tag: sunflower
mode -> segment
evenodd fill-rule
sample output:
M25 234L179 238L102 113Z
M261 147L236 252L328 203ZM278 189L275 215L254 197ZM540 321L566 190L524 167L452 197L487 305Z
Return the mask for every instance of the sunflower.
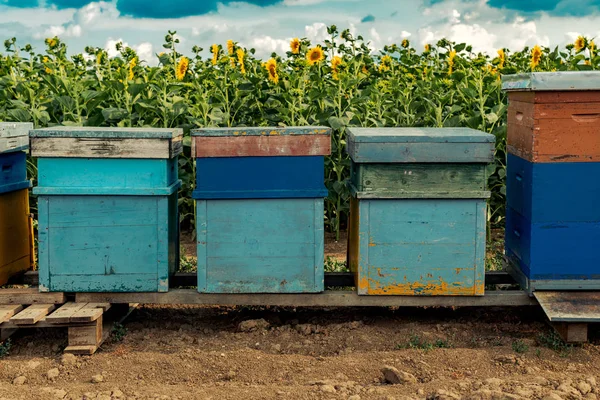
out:
M401 46L404 48L408 48L410 44L409 40L407 39L403 39L401 43Z
M505 59L506 56L505 55L504 49L499 49L497 52L499 60L498 68L502 68L504 67Z
M47 63L49 62L49 58L46 56L44 56L42 61L44 62L42 63Z
M299 54L300 48L300 40L297 38L293 38L290 42L290 47L292 54Z
M214 43L211 47L211 52L213 55L212 61L212 65L216 65L218 60L219 50L219 45L215 44Z
M47 38L45 41L46 44L52 49L56 47L58 43L57 39L55 38Z
M363 65L362 68L361 72L364 74L368 74L368 70L366 65Z
M455 56L456 58L456 52L457 51L453 50L448 54L448 60L447 58L448 66L448 75L451 75L453 71L454 61Z
M313 65L320 62L324 60L324 53L321 47L322 46L317 45L317 46L313 48L308 50L307 55L306 57L309 64Z
M232 40L228 40L227 43L228 54L231 55L233 55L234 54L235 46L233 41Z
M576 52L580 52L586 48L587 42L586 38L582 36L580 36L575 40L574 45L574 47L576 51Z
M45 72L48 74L52 74L53 70L48 67L45 67Z
M535 45L532 50L531 53L531 60L530 64L532 70L536 68L539 64L542 56L542 50L539 45Z
M590 56L593 57L594 57L596 49L596 46L593 40L588 43L588 47L590 51Z
M236 51L237 58L241 73L244 74L246 73L244 62L245 53L243 49L242 48L238 48Z
M430 52L430 46L429 44L425 44L424 49L425 52Z
M339 67L342 63L342 58L338 56L334 56L331 61L332 75L333 79L337 80L339 79L338 75L339 71Z
M128 74L128 80L133 80L134 78L134 69L137 64L137 57L135 57L130 61L129 65Z
M272 81L273 83L277 84L279 80L279 77L277 71L277 63L275 59L271 57L264 65L268 72L268 79Z
M180 81L184 79L185 76L188 69L189 63L189 59L186 57L182 57L177 64L175 74L176 75L176 79Z
M387 55L386 55L382 57L380 61L381 61L379 68L380 73L381 72L390 70L392 62L392 60L391 56Z

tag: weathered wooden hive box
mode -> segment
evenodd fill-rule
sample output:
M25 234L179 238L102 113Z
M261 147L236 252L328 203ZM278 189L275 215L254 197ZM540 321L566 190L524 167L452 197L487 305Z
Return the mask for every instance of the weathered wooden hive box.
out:
M34 126L30 123L22 123L0 122L0 285L5 285L10 277L31 268L34 262L33 236L32 223L29 208L29 192L30 182L27 178L26 163L26 151L29 147L28 131Z
M59 127L31 130L31 154L38 159L38 186L33 190L38 196L39 230L39 286L41 291L90 292L164 292L168 290L169 276L177 270L179 258L177 193L181 183L178 177L177 160L182 148L182 129Z
M554 73L535 73L503 76L503 88L508 91L509 100L507 142L508 153L507 176L506 252L511 271L527 290L543 289L571 290L600 289L600 257L597 252L600 241L600 159L600 72L558 72Z
M207 128L192 131L192 152L196 158L196 188L193 193L197 209L198 275L198 291L214 293L288 293L319 292L324 290L324 197L328 196L324 184L324 156L330 154L330 129L322 127L264 128Z
M348 257L350 269L355 273L358 293L364 295L484 295L484 269L486 229L487 165L493 161L495 136L470 129L452 128L350 128L347 147L352 162Z

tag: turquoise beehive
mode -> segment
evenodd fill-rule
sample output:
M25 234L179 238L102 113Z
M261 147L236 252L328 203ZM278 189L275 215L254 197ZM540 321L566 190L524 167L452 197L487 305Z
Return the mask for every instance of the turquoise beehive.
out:
M197 205L198 291L209 293L299 293L320 292L324 290L324 198L327 194L324 183L324 156L330 153L330 129L322 127L277 127L241 128L205 128L192 131L192 152L196 159L196 189L193 194Z
M30 131L32 156L37 157L39 180L34 192L38 197L39 227L39 270L41 291L90 292L163 292L168 290L169 278L177 269L179 258L177 193L181 184L177 171L177 160L182 148L181 143L183 134L181 129L55 127Z

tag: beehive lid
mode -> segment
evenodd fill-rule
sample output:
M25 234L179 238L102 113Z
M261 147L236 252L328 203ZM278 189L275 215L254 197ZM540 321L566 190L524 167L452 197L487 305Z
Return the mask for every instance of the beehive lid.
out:
M309 126L307 127L245 127L223 128L205 128L192 130L192 155L197 158L218 157L248 157L283 156L320 156L329 155L331 151L331 128L319 126Z
M495 137L487 133L467 128L349 128L347 149L350 156L354 162L365 163L410 163L449 162L481 162L485 163L493 161L493 157Z
M242 127L220 128L203 128L195 129L191 131L192 136L207 136L211 137L232 136L269 136L292 135L328 135L331 133L331 129L323 126L308 126L304 127Z
M183 135L182 129L178 128L122 128L100 127L83 127L61 126L32 130L30 134L31 138L86 138L131 139L171 139Z
M537 72L521 74L507 75L502 75L502 89L509 91L579 91L600 90L600 71L566 71L562 72Z
M29 132L33 127L33 123L31 123L0 122L0 153L26 150L29 146Z
M183 129L177 128L127 128L58 126L48 128L32 130L30 134L31 140L31 154L35 157L92 158L139 158L162 159L173 158L180 154L182 150Z

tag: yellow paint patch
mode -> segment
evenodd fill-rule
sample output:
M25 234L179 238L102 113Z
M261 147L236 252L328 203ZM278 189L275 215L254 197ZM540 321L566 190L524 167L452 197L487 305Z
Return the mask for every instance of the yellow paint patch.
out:
M269 135L274 135L272 136L279 135L280 135L280 132L276 130L271 130L273 131L270 131Z
M391 295L424 296L476 296L484 294L484 286L478 281L472 286L466 286L460 282L456 282L449 284L441 279L439 283L430 283L414 282L402 283L386 286L380 286L378 281L369 278L367 286L369 287L368 292L369 295Z

